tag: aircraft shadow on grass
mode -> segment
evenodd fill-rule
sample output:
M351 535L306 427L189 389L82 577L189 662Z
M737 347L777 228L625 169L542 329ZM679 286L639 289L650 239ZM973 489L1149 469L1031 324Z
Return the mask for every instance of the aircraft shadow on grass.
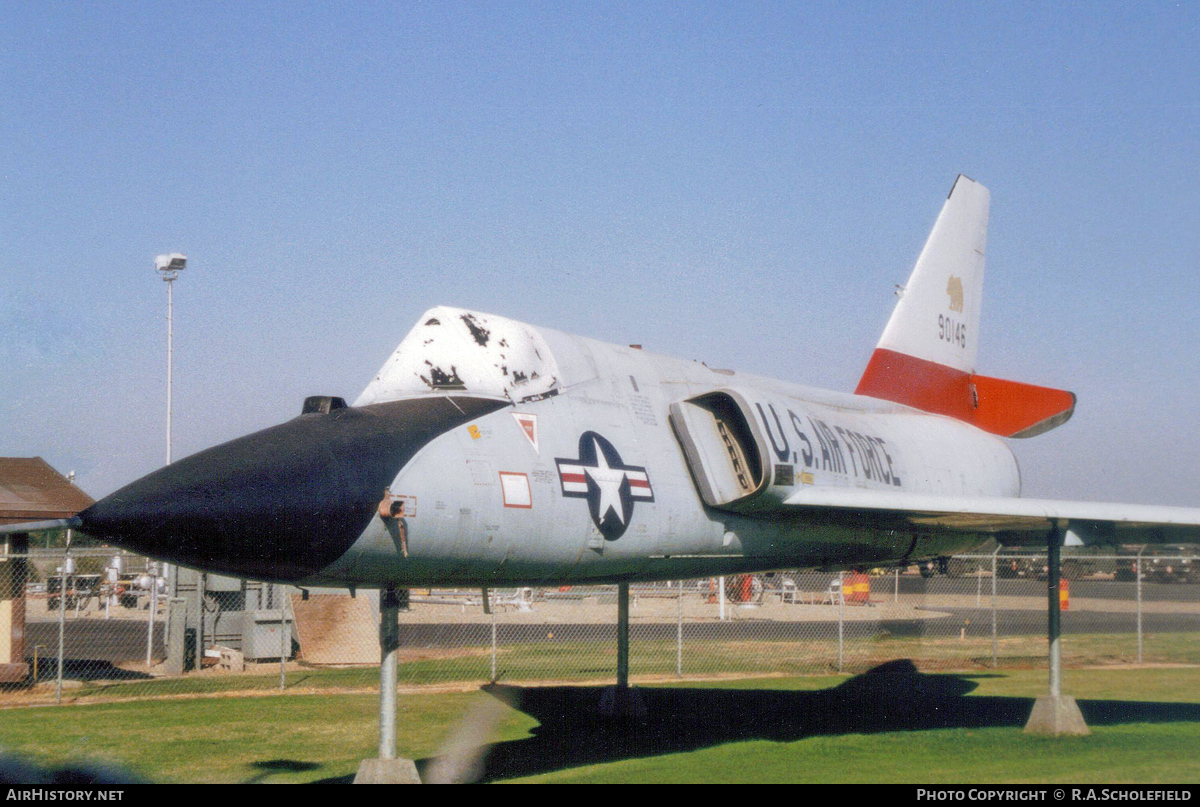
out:
M122 682L146 680L154 680L154 676L134 670L128 670L117 666L111 661L99 659L78 659L66 658L63 665L63 678L72 681L101 682ZM37 664L37 681L44 683L52 681L57 677L57 658L40 657Z
M1030 714L1034 699L1017 697L965 697L978 686L973 676L921 674L909 659L885 663L836 687L818 691L748 690L696 688L638 688L645 707L645 716L603 719L598 714L605 687L544 687L488 686L484 690L540 722L529 738L486 745L478 774L482 781L544 773L573 767L696 750L745 740L794 741L810 737L954 728L1023 727ZM1078 702L1088 724L1096 726L1141 722L1200 722L1200 704L1086 700ZM423 760L417 764L424 772L434 760Z

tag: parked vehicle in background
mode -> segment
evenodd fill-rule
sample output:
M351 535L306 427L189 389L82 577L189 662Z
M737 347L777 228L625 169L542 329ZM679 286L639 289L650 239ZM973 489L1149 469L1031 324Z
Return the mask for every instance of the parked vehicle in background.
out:
M921 574L927 578L937 573L952 577L991 576L994 560L997 577L1011 579L1026 579L1045 580L1048 573L1048 558L1045 549L1030 547L999 547L993 539L973 552L927 562L920 565ZM1063 547L1060 572L1065 579L1078 579L1101 572L1112 572L1111 561L1106 564L1099 558L1104 554L1112 554L1112 548L1088 547Z
M1007 578L1046 580L1048 574L1048 558L1046 550L1011 548L1001 550L997 557L997 577ZM1103 556L1112 554L1112 549L1105 547L1063 547L1061 557L1060 575L1062 579L1077 580L1099 574L1112 572L1112 561L1105 561Z
M1147 547L1141 551L1141 561L1142 579L1160 583L1200 583L1200 547L1192 545L1164 545ZM1115 578L1121 581L1136 581L1136 571L1139 547L1121 547L1117 563Z
M1101 572L1112 573L1111 561L1106 562L1099 559L1096 555L1112 555L1112 547L1063 547L1061 561L1061 578L1069 580L1077 580L1094 575Z
M916 568L922 577L928 579L938 574L950 577L956 577L981 574L985 571L990 576L991 563L990 558L982 560L974 557L939 557L916 564Z
M973 553L968 557L949 557L944 573L950 577L971 577L982 576L991 577L992 571L992 557L978 553Z
M1046 552L1038 550L1012 548L1002 550L998 555L996 561L997 577L1011 579L1044 579L1048 572Z

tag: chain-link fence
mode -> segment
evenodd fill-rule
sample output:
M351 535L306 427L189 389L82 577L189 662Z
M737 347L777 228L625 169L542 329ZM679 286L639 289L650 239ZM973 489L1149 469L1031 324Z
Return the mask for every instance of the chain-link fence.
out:
M26 680L0 687L0 705L282 688L292 691L369 689L378 686L378 593L299 589L165 570L134 556L92 549L66 558L49 550L2 562L25 562L23 629L0 635L30 666ZM892 659L909 658L922 670L1034 667L1047 663L1045 555L1000 551L990 554L957 556L932 568L851 572L788 572L630 586L630 672L634 682L695 677L855 673ZM412 589L401 612L400 685L474 686L486 682L602 682L614 680L617 661L617 586L489 590L459 589ZM1200 663L1200 558L1190 547L1064 557L1063 661L1068 666L1121 663Z

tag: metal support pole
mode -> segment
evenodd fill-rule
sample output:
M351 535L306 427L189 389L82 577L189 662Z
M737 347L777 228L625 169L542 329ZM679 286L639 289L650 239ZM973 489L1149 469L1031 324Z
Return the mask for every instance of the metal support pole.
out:
M206 615L207 573L201 572L198 577L197 590L197 613L198 613L195 656L195 671L202 672L204 653L207 641L206 632Z
M59 596L58 646L57 661L56 686L56 704L61 704L62 699L64 652L65 615L68 575L68 563L69 555L64 555L60 569L59 582L60 587ZM71 542L72 530L67 531L67 545Z
M148 576L150 580L149 605L149 615L147 633L146 661L147 671L152 665L152 651L154 628L157 606L158 573L157 562L152 562L148 569Z
M1062 527L1057 525L1052 531L1048 545L1048 568L1047 572L1048 590L1049 675L1050 695L1055 698L1061 696L1061 614L1059 594Z
M379 759L391 760L396 758L396 702L398 678L398 662L399 632L398 617L400 596L397 587L387 587L380 592L380 648L381 652L380 685Z
M618 648L617 671L617 688L622 689L628 688L629 670L629 583L618 583Z
M844 669L844 604L845 600L844 589L844 570L839 575L838 599L839 607L838 632L838 670L841 674Z
M396 757L396 740L399 628L398 616L401 600L401 590L392 585L381 590L379 599L380 621L379 637L381 654L380 677L380 707L379 758L362 760L354 780L355 784L419 784L421 780L413 760Z
M719 621L725 621L726 617L725 577L721 575L718 580L719 613Z
M171 637L170 633L171 625L170 613L171 601L180 597L179 590L179 566L164 562L162 567L163 571L163 576L167 584L167 591L168 603L166 623L164 626L164 642L165 646L169 647L171 642Z
M165 464L169 466L172 462L172 427L173 405L173 283L178 275L178 270L164 272L162 278L167 283L168 295L168 336L166 423L166 441ZM178 596L176 588L177 576L171 576L172 565L167 563L164 567L164 576L169 579L169 595L172 599ZM201 607L200 617L203 622L203 611Z
M1074 698L1062 696L1061 655L1061 619L1059 593L1059 584L1061 577L1061 547L1068 523L1064 521L1054 523L1047 537L1048 548L1047 567L1049 656L1049 695L1037 698L1025 727L1025 733L1058 736L1066 735L1085 736L1090 732Z
M1135 562L1136 595L1137 599L1137 660L1140 665L1143 661L1143 598L1142 575L1142 554L1145 550L1145 545L1139 549Z
M285 667L290 648L290 635L291 631L288 625L286 616L287 598L280 594L280 631L281 635L280 648L280 674L279 687L281 691L285 690Z
M683 601L683 581L678 581L677 586L677 648L676 671L677 677L682 677L682 643Z
M487 600L488 609L490 613L491 625L491 670L490 679L491 683L496 683L497 679L497 630L495 606L491 599L491 591L485 588L484 595Z
M170 465L172 461L172 384L173 362L173 292L172 294L174 276L163 277L167 283L168 295L168 340L166 430L166 464Z
M894 574L894 602L898 604L899 596L899 586L900 568L896 567Z
M997 555L1000 550L999 544L992 555L992 560L991 569L992 573L991 586L991 621L992 643L992 669L998 668L998 641L997 618Z

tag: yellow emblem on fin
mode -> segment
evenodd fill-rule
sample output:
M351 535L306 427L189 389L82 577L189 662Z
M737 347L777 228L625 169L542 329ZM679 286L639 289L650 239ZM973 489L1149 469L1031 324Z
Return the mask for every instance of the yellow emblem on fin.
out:
M949 299L949 310L962 313L964 305L964 292L961 278L954 276L950 276L946 289Z

